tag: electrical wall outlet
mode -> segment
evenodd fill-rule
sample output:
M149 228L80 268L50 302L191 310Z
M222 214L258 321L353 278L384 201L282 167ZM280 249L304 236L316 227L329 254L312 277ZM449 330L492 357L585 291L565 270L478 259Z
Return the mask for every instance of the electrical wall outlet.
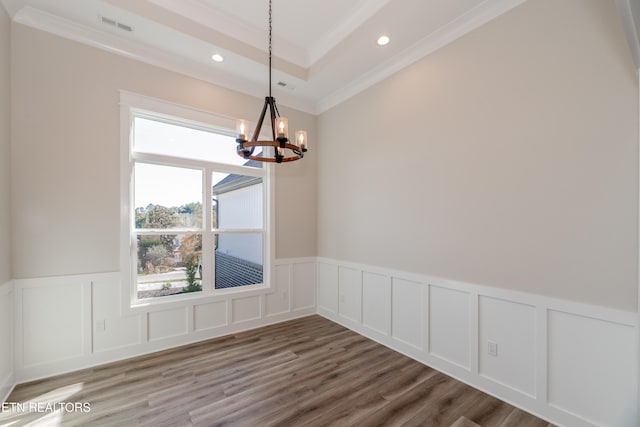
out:
M491 356L497 357L498 353L498 347L497 343L492 341L488 341L488 354Z

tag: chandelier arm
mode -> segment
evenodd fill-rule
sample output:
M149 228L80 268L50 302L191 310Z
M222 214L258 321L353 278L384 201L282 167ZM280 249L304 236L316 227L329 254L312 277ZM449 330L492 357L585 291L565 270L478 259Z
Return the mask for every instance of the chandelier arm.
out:
M274 100L274 107L276 112L276 116L279 117L281 116L278 109L276 104L275 103L275 98Z
M238 155L243 158L248 160L249 159L257 156L253 156L253 154L255 147L250 148L252 149L246 149L242 148L242 145L238 145L237 152Z
M275 106L275 100L274 98L270 98L269 108L270 110L271 123L272 137L274 141L276 140L275 119L276 121Z
M252 141L256 141L258 140L261 129L262 128L264 119L268 104L269 104L269 98L265 98L265 102L262 110L256 127L252 138Z

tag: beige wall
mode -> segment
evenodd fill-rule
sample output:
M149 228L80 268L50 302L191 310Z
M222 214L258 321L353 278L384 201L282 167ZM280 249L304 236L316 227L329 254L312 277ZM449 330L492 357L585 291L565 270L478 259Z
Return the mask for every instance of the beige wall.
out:
M12 33L12 66L13 150L12 154L13 200L13 271L15 278L112 271L119 270L119 90L126 90L232 117L257 117L263 99L250 97L190 78L111 54L16 24ZM315 256L316 246L315 235L316 195L315 189L316 161L313 155L303 161L278 168L276 181L277 203L276 257ZM315 140L315 116L282 108L280 112L289 116L290 121L309 130L311 139Z
M638 124L637 78L613 0L537 0L528 2L320 116L318 126L320 141L318 195L318 256L334 258L635 311L637 306Z
M310 130L314 152L303 161L278 168L276 202L277 258L319 255L632 310L636 309L638 126L637 80L613 0L535 0L526 3L319 117L318 137L313 116L283 108L283 114ZM263 101L21 26L12 26L12 108L13 275L17 278L118 270L119 144L118 90L123 89L231 116L253 117ZM8 267L0 266L0 272L9 278ZM7 59L6 36L1 57ZM2 32L10 25L3 15ZM8 199L7 190L0 190L0 197Z
M0 285L11 279L11 250L10 246L11 240L11 165L10 160L11 156L10 141L11 134L10 121L11 117L10 108L10 45L11 23L4 9L0 6Z

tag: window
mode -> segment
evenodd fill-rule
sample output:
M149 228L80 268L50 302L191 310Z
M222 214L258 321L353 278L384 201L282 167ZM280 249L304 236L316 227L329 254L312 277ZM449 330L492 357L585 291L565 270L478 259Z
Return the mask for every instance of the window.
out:
M124 205L123 230L123 266L130 271L131 283L130 303L153 302L182 295L199 296L214 295L224 289L253 289L267 282L269 246L267 212L269 188L269 173L260 162L248 161L236 155L232 121L199 112L194 113L200 121L193 121L193 111L174 106L167 107L173 115L168 115L160 102L155 112L127 105L123 117L126 121L126 162L123 156L126 183L122 185Z

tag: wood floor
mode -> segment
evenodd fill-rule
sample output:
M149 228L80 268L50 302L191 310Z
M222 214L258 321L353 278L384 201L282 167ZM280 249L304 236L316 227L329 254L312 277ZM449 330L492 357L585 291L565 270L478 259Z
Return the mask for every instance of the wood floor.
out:
M548 426L546 422L487 395L319 316L312 316L254 330L17 386L7 403L31 402L42 404L60 402L90 403L90 412L0 412L0 425L127 426L202 426L225 425L252 426L377 426L381 425L469 427Z

